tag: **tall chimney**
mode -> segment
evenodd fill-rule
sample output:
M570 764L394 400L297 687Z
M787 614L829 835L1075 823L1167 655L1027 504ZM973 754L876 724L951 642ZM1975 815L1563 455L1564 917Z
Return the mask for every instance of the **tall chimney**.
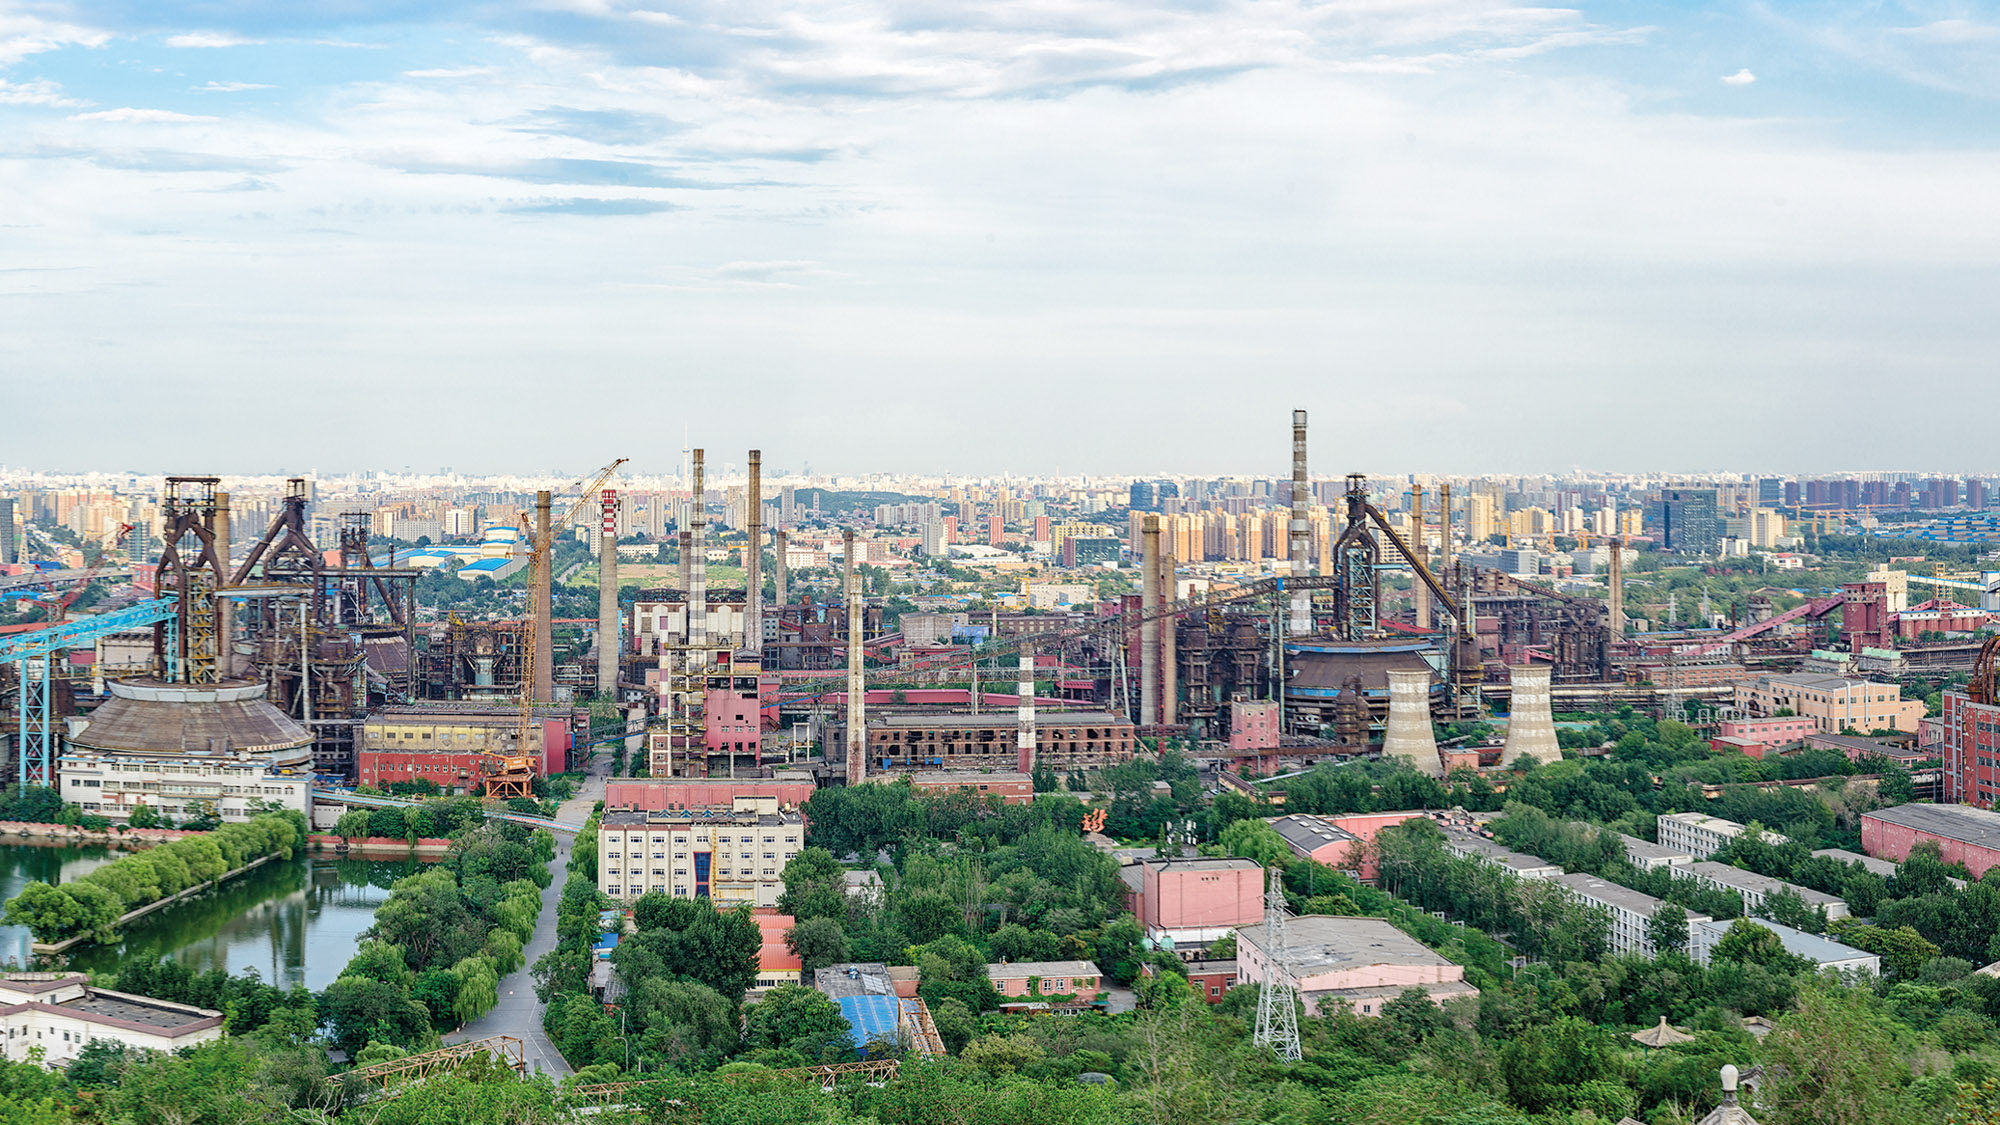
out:
M598 627L598 668L597 691L617 699L621 655L618 586L618 556L617 545L618 499L616 490L606 488L600 493L601 517L599 533L600 567L600 597Z
M1622 576L1622 536L1614 536L1609 539L1609 551L1608 574L1609 624L1611 635L1614 641L1625 637L1626 621L1623 605Z
M1504 767L1521 758L1543 763L1558 761L1561 755L1552 716L1551 668L1546 665L1522 665L1509 668L1511 686L1509 724L1499 764Z
M677 532L679 560L677 567L677 576L679 589L684 593L689 589L692 548L692 532L684 528Z
M1416 563L1428 569L1428 554L1426 530L1425 490L1421 482L1417 481L1412 485L1411 520L1412 548ZM1429 629L1431 622L1430 590L1420 577L1412 575L1413 614L1415 627Z
M747 528L749 540L744 557L746 584L746 596L744 612L745 649L761 655L762 641L762 544L761 450L749 450L747 495L746 500L748 513Z
M1172 726L1177 724L1177 615L1169 614L1159 621L1160 654L1159 658L1161 725ZM1160 607L1163 612L1176 601L1177 558L1170 553L1160 558Z
M225 584L234 573L231 557L231 527L230 494L225 491L215 491L213 529L215 553ZM228 680L234 676L235 658L233 647L234 619L234 600L218 596L217 601L217 625L218 671L221 679ZM342 559L343 566L353 565L352 560ZM136 529L131 534L136 537L145 533ZM104 551L110 552L108 543Z
M1453 525L1451 487L1449 482L1440 484L1439 510L1440 514L1440 545L1437 566L1434 571L1442 581L1444 573L1451 568L1453 554Z
M1139 725L1142 729L1157 726L1159 710L1159 623L1157 618L1159 589L1159 521L1156 515L1146 515L1143 521L1140 583L1141 587L1140 674L1141 687Z
M848 687L846 758L847 785L861 785L866 779L866 713L863 656L865 638L863 601L860 584L860 573L856 559L857 547L852 527L843 530L848 634Z
M692 500L689 523L688 588L688 642L694 668L705 668L709 657L701 649L709 643L705 548L705 449L692 449Z
M553 661L551 591L552 536L551 525L551 492L541 489L536 495L536 542L534 556L536 563L532 577L532 626L535 649L532 676L532 697L534 702L550 702L553 697Z
M782 606L788 604L788 564L787 560L788 542L788 531L781 526L774 533L774 561L775 565L774 582L775 604Z
M1430 702L1431 674L1428 669L1392 669L1387 671L1390 696L1390 706L1381 757L1402 759L1419 772L1442 780L1444 773L1432 727Z
M1303 578L1309 573L1307 561L1310 551L1310 526L1308 514L1307 411L1294 409L1292 416L1292 488L1289 527L1289 555L1287 573L1293 578ZM1292 590L1288 631L1293 635L1306 635L1312 631L1311 592L1301 588Z
M1032 648L1024 648L1019 657L1019 670L1017 724L1017 767L1020 772L1032 775L1034 771L1036 746L1034 676L1035 662Z

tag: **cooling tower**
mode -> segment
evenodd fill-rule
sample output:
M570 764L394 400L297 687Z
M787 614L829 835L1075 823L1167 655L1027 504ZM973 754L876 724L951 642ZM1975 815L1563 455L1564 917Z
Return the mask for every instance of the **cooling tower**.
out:
M1561 757L1552 717L1550 667L1542 666L1510 666L1511 693L1510 718L1507 735L1499 764L1504 767L1521 758L1539 762L1554 762Z
M1428 670L1387 670L1390 696L1390 707L1382 751L1383 758L1403 758L1420 772L1432 777L1442 779L1444 771L1433 733L1430 709L1431 674Z

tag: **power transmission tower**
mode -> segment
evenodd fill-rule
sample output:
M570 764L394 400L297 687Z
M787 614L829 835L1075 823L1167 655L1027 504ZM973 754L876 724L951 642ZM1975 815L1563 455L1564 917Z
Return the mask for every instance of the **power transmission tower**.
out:
M1266 970L1260 990L1254 1044L1269 1047L1281 1060L1298 1061L1302 1056L1297 1019L1297 988L1288 975L1288 948L1286 936L1287 906L1276 867L1267 870L1267 896L1265 926Z

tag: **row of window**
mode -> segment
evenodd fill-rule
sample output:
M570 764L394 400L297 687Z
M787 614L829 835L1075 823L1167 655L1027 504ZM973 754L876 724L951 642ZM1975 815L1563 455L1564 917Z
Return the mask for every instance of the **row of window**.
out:
M734 843L753 844L757 842L757 836L745 835L738 837L719 835L714 838L717 843ZM627 837L626 842L634 846L643 845L646 841L645 836L634 835ZM672 837L673 844L686 845L691 841L688 835L676 835ZM656 835L651 837L651 842L656 845L664 845L667 841L666 835ZM798 836L794 834L784 836L784 843L795 846L798 842ZM771 844L777 842L776 835L766 835L762 837L762 843ZM619 844L619 838L614 836L607 839L607 843L614 845Z
M778 873L777 868L767 867L762 869L762 875L766 877L775 877ZM715 870L717 876L728 876L732 874L732 868L720 868ZM689 873L688 868L675 868L674 875L678 877L686 877ZM744 868L739 873L745 877L752 877L757 874L753 868ZM609 876L617 876L621 874L621 868L607 868L605 874ZM666 876L666 868L653 868L651 874L661 877ZM635 868L628 873L634 876L645 874L643 869Z
M728 859L733 857L749 859L755 856L754 850L738 853L725 850L713 853L717 858ZM623 853L614 851L606 853L606 859L624 859ZM663 851L656 851L651 854L654 859L667 859L667 853ZM688 858L688 852L675 852L672 857L677 860L684 860ZM763 853L763 859L777 859L777 853L768 851ZM632 852L630 858L637 859L645 858L645 852Z

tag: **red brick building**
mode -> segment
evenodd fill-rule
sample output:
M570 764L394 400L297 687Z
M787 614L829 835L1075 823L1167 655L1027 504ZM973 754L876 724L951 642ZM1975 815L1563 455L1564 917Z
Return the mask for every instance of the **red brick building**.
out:
M2000 705L1975 703L1963 692L1945 692L1942 698L1943 705L1941 750L1945 799L1985 809L1992 809L2000 792Z
M1863 814L1861 832L1863 849L1868 856L1901 862L1919 842L1936 842L1946 862L1962 862L1975 879L2000 862L2000 812L1963 805L1932 805L1912 803Z
M910 775L912 788L918 792L943 793L963 789L983 796L990 795L999 796L1005 804L1028 804L1034 801L1033 779L1030 775L1018 772L995 772L919 771Z

